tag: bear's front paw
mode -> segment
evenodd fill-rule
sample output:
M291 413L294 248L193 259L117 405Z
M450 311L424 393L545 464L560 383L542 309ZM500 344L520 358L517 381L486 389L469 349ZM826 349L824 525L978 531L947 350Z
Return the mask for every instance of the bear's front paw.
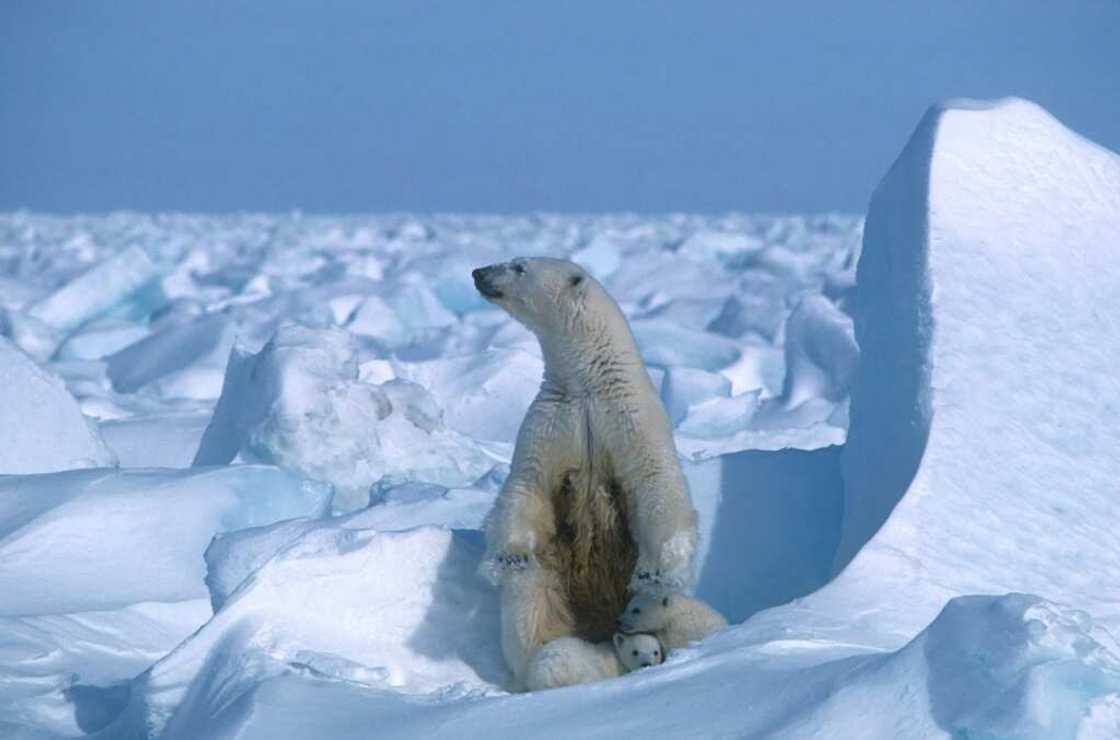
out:
M657 587L663 584L662 573L660 569L655 569L651 570L645 569L639 569L634 572L633 579L634 584L646 588Z
M530 556L525 553L513 553L503 552L497 554L494 559L495 563L499 569L505 572L517 572L525 570L528 566L530 561Z

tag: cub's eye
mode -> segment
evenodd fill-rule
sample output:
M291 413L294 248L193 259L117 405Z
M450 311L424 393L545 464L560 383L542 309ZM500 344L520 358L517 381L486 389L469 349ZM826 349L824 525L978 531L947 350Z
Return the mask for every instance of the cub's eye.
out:
M655 650L653 654L656 657L660 655L659 650Z
M515 273L519 275L525 274L525 269L523 265L519 264L514 264L512 268Z
M632 655L636 657L638 656L639 652L639 651L635 649L635 650L632 651Z
M639 614L641 610L640 609L640 608L635 607L632 611L633 614Z
M569 280L571 286L578 286L582 281L584 277L576 275L577 276L572 276Z

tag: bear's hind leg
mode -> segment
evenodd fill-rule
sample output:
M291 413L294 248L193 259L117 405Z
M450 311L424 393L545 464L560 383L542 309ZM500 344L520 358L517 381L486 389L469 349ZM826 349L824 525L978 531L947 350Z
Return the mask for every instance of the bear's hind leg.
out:
M554 639L575 634L575 623L562 582L556 573L536 563L523 570L508 573L501 588L501 644L506 663L519 683L524 685L529 661L541 646Z

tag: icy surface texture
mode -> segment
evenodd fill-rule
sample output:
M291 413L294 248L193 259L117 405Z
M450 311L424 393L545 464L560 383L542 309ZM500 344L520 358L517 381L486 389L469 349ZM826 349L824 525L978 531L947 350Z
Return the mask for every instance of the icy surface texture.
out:
M444 427L441 408L423 387L397 378L376 386L359 380L356 354L350 334L337 328L316 329L285 324L256 356L237 351L231 361L215 414L202 439L193 465L224 465L236 457L273 463L334 485L336 491L335 506L346 511L366 505L371 486L386 476L427 481L449 486L468 484L479 478L497 462L468 439Z
M110 609L147 601L180 601L205 597L203 552L216 533L267 524L292 517L321 515L329 505L330 488L263 465L184 471L136 470L83 470L31 476L0 476L0 594L0 616L46 615Z
M0 217L1 305L41 347L61 346L50 365L132 465L150 456L176 464L213 409L198 461L270 460L338 488L352 513L325 519L315 507L222 521L212 495L185 496L209 472L71 473L9 479L15 533L34 530L35 558L0 558L5 590L40 612L0 618L0 735L122 738L581 737L655 736L1111 739L1120 736L1115 485L1116 346L1109 323L1120 193L1116 157L1081 140L1029 103L1005 101L988 105L953 103L932 111L874 197L858 270L860 222L844 217L485 217L119 216L65 219L19 214ZM700 521L697 593L731 618L732 628L671 655L663 666L571 689L510 696L498 638L498 594L476 576L482 520L507 473L513 435L540 375L534 338L472 293L469 269L518 254L575 255L604 281L632 321L673 423ZM158 296L144 290L77 329L54 329L25 311L89 269L138 242L165 271ZM94 573L63 568L51 552L93 529L75 561L108 562ZM136 526L106 527L101 497L116 501ZM71 498L58 481L110 475ZM122 482L155 475L164 483L141 494ZM227 368L213 338L240 342ZM147 331L124 348L118 329ZM455 441L434 458L427 453L436 438ZM225 374L218 409L215 371Z
M92 421L85 418L75 400L67 391L61 379L40 367L6 339L0 336L0 474L46 473L76 468L114 465L118 461L105 445Z
M1120 393L1120 341L1105 309L1119 289L1120 157L1076 136L1035 104L1012 99L990 104L951 103L930 111L875 194L869 213L855 299L856 333L864 355L852 397L852 423L844 460L844 525L835 566L848 566L839 578L808 601L833 614L876 603L875 626L905 639L932 618L947 599L959 594L1022 591L1077 605L1113 627L1120 628L1120 554L1112 536L1120 522L1116 491L1120 460L1110 452L1120 443L1120 419L1112 408Z
M129 705L110 732L124 734L137 726L170 737L213 737L209 719L228 701L263 681L286 672L414 695L441 691L446 699L491 692L508 679L494 636L498 631L497 600L476 572L483 548L480 535L431 526L403 532L384 533L323 522L302 532L256 570L230 596L208 624L135 682Z

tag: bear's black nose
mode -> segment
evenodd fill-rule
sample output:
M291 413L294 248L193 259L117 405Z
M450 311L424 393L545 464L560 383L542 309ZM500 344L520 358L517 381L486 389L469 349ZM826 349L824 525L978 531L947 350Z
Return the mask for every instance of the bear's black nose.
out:
M503 293L494 283L494 277L503 270L503 266L499 265L492 265L472 270L472 277L477 290L485 297L493 299L499 299L503 297Z

